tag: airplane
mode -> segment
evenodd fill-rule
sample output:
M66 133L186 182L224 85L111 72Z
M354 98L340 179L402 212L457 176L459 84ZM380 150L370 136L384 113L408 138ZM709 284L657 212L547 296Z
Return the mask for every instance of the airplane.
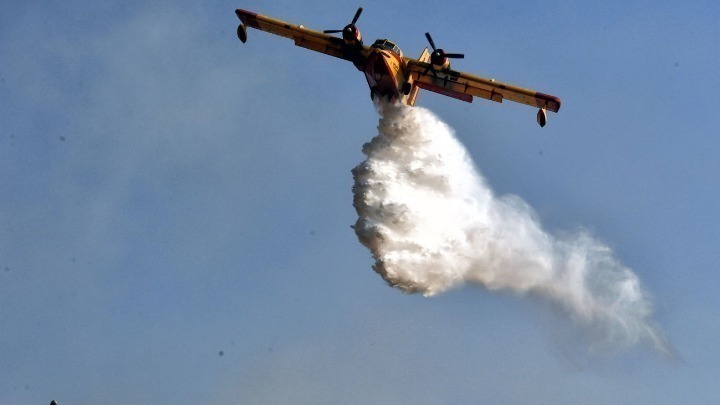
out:
M247 40L247 27L267 32L294 40L295 45L352 62L357 69L363 72L370 88L371 99L383 97L392 102L399 102L410 106L414 105L420 89L426 90L467 102L472 102L474 96L501 103L506 100L538 107L537 122L543 128L547 122L547 111L558 112L561 105L560 99L554 96L454 70L450 66L450 59L464 59L464 54L445 52L442 48L437 48L430 34L425 35L433 51L429 52L427 46L418 59L405 57L399 47L393 42L387 39L378 39L370 46L364 45L361 34L356 24L363 10L360 6L349 24L342 29L325 30L321 32L241 9L236 9L235 13L241 22L237 29L237 36L244 44ZM342 38L329 35L341 33Z

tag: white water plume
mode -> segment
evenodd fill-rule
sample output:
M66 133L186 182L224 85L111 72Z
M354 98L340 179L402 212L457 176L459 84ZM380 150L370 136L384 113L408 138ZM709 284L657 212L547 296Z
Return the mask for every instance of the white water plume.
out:
M375 260L373 267L389 284L409 293L419 292L429 297L466 282L476 283L492 290L505 290L537 296L558 304L577 322L593 330L601 331L601 341L613 344L630 345L643 341L649 342L660 351L672 356L672 350L652 320L652 306L636 275L616 259L609 248L584 231L564 236L554 236L544 231L529 206L516 196L497 197L476 170L471 158L448 126L426 109L399 105L380 105L379 134L362 148L367 159L354 168L354 204L359 216L354 228L359 239L372 253Z

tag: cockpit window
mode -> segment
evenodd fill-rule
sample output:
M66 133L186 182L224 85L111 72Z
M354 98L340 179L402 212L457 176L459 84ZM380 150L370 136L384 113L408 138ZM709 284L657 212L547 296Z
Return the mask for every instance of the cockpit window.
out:
M385 39L379 39L375 41L375 43L371 47L390 51L402 57L402 52L396 44L389 40Z

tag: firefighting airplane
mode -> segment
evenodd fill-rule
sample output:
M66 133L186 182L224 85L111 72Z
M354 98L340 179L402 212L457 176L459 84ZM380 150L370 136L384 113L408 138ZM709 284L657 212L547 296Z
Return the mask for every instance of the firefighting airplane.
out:
M351 22L342 29L334 30L316 31L241 9L235 11L241 22L237 30L238 37L244 44L247 39L246 26L295 40L295 45L353 62L357 69L364 73L371 91L371 98L382 97L413 106L420 88L471 103L475 96L501 103L504 99L540 108L537 114L537 122L543 128L547 121L547 111L558 112L562 103L559 98L531 90L450 69L450 59L464 58L463 54L447 53L442 49L437 48L429 33L424 34L434 52L430 53L426 47L418 59L406 58L396 44L386 39L377 39L371 47L363 45L362 36L356 25L363 10L359 7ZM342 38L327 35L342 32Z

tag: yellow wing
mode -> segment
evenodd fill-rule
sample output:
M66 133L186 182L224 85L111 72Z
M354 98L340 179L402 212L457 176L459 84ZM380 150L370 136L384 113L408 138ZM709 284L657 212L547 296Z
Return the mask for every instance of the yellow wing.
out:
M236 14L242 23L238 28L238 36L244 43L247 37L245 27L250 27L294 40L295 45L353 62L357 62L358 57L366 53L367 47L361 46L348 46L342 38L338 38L324 33L262 15L240 9L236 9Z
M405 58L406 65L413 80L413 84L421 88L465 101L471 102L473 96L479 97L501 103L504 99L528 105L555 112L559 111L562 101L557 97L553 96L490 79L448 69L437 71L429 63L410 58Z

